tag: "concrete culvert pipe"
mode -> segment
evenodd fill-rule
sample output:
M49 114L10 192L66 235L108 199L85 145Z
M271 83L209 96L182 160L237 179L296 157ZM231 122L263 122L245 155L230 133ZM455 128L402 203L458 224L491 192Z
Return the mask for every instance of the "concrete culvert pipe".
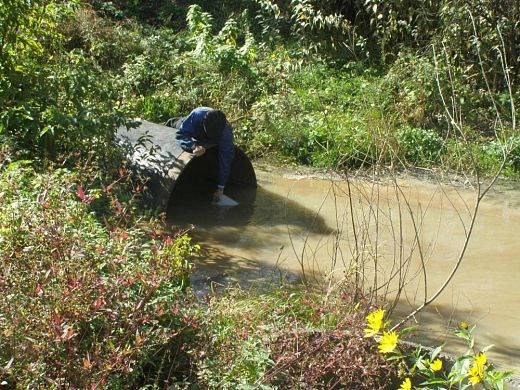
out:
M129 129L125 125L119 128L116 135L116 142L123 150L135 171L146 181L147 189L145 196L148 203L152 206L174 214L177 206L181 206L187 198L191 203L198 202L208 204L211 200L212 193L216 187L218 167L218 147L209 148L204 155L197 157L190 153L183 151L175 140L175 132L173 128L144 121L139 121L138 127ZM256 177L253 166L247 156L239 148L235 148L235 156L231 166L230 176L226 188L225 193L241 202L250 203L254 201L256 185Z

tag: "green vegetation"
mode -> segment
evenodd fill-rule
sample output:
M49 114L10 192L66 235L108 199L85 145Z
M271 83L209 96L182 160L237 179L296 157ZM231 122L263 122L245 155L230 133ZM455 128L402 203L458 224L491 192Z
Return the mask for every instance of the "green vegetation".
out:
M187 286L190 269L189 258L197 249L186 236L170 236L159 233L153 224L147 224L147 231L142 230L129 212L133 202L112 184L100 189L86 189L80 180L80 175L61 169L37 175L23 160L3 170L0 177L0 242L1 278L0 291L3 298L0 303L0 378L11 386L19 388L62 387L84 387L88 384L125 388L144 383L182 365L182 353L176 349L194 332L195 324L189 314L188 296L183 293Z
M491 173L500 165L503 154L494 150L511 142L511 130L516 127L512 97L516 98L519 31L514 25L520 11L515 1L485 7L471 0L456 5L451 1L398 5L379 0L338 2L252 0L196 3L183 5L160 0L152 2L71 2L13 1L1 5L2 29L0 104L4 107L0 122L2 141L11 147L11 154L54 160L95 149L97 156L107 154L114 129L132 115L159 122L188 113L194 106L207 105L223 108L233 123L238 144L253 156L272 156L303 164L340 169L379 166L409 167L419 165L467 172L475 168L460 154L472 148L480 173ZM517 174L518 148L508 148L507 174ZM464 124L463 135L455 130L445 111L456 112Z
M497 370L492 363L488 363L486 352L493 346L488 346L479 351L475 347L475 342L472 334L476 325L469 327L467 323L462 322L454 332L456 336L464 340L468 348L467 352L452 361L447 361L446 357L441 355L442 346L425 350L421 345L414 348L399 346L401 336L413 330L409 328L398 332L387 329L391 321L384 321L384 310L380 309L370 313L367 317L367 327L365 331L365 337L372 337L378 342L378 350L390 360L399 362L403 378L399 390L412 390L412 382L419 388L438 389L467 389L480 383L485 389L504 389L506 385L505 379L512 373Z
M397 376L396 366L376 353L372 341L363 337L365 302L359 302L347 289L326 299L323 295L304 291L282 289L277 292L259 295L249 294L239 290L231 290L224 297L210 299L205 314L203 338L210 347L205 349L198 364L197 379L202 388L219 389L242 389L251 388L274 389L309 388L350 388L367 389L394 388Z
M520 170L520 139L516 132L520 50L520 4L514 0L484 3L476 0L391 2L380 0L254 0L194 1L10 0L0 2L0 300L0 387L163 388L174 384L187 388L374 388L412 387L398 370L398 359L385 360L370 339L362 336L370 303L360 300L358 292L347 291L325 297L307 292L280 292L257 296L235 291L200 304L189 291L190 259L199 249L183 233L165 232L161 217L138 207L141 188L125 170L112 143L116 129L136 116L160 123L202 105L217 107L228 113L237 142L250 156L337 170L428 167L468 174L496 174L504 164L504 174L517 177ZM462 358L464 379L498 379L485 385L492 389L502 379L478 354ZM418 380L437 371L436 356L423 357L418 351L414 370L406 372Z

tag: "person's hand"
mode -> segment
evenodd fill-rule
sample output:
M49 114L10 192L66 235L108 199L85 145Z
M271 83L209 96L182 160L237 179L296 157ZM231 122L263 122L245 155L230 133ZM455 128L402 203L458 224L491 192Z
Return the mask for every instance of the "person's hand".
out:
M200 156L204 154L206 150L205 147L199 145L195 147L192 152L195 156Z
M218 202L222 196L224 191L224 189L222 188L217 188L215 192L213 194L213 200L214 202Z

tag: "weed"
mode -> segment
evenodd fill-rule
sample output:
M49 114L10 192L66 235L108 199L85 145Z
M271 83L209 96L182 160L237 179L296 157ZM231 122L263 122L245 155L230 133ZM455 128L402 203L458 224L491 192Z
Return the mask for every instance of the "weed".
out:
M442 138L432 130L426 130L418 128L412 128L408 127L399 130L396 134L397 143L402 150L399 154L403 156L409 164L427 166L439 164L446 149Z

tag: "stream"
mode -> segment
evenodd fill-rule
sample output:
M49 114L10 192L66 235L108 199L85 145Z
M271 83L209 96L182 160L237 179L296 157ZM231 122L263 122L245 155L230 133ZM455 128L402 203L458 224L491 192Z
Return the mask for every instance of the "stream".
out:
M194 285L202 290L210 285L217 289L237 282L243 288L267 286L282 279L291 284L304 278L332 289L345 278L351 283L355 275L366 291L378 287L377 294L390 301L397 300L397 306L391 317L397 321L434 294L444 282L455 265L468 233L476 195L469 186L440 184L431 179L401 177L396 180L382 179L353 179L348 181L300 174L276 168L257 167L258 188L254 191L241 191L231 188L227 189L228 194L239 202L240 206L225 208L186 198L168 216L173 224L191 228L191 237L204 248L202 255L195 260ZM515 370L518 378L520 370L520 291L520 187L500 183L482 200L464 257L452 280L436 300L415 318L419 326L413 335L425 345L445 344L444 352L464 353L464 344L453 336L453 331L461 321L477 325L474 333L478 349L494 343L487 357L500 368Z

